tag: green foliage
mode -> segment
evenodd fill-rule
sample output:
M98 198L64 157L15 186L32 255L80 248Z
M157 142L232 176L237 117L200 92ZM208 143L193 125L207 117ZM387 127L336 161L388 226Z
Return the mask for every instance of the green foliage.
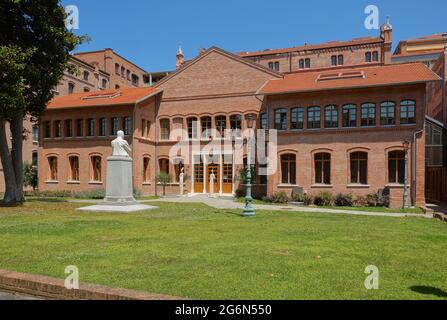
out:
M353 195L351 194L343 194L339 193L335 198L335 202L334 200L336 206L344 206L344 207L353 205Z
M364 207L368 205L368 202L366 196L357 196L354 201L353 204L356 207Z
M161 172L157 174L155 178L157 183L159 183L163 188L163 197L166 193L166 191L165 190L167 185L168 185L171 183L172 179L171 175L163 171L161 171Z
M268 202L269 201L273 203L284 204L288 202L290 200L285 192L276 192L275 194L268 198Z
M241 184L245 185L246 183L247 185L247 172L246 168L241 168L239 171L239 177ZM253 184L254 179L256 172L254 166L251 166L251 171L250 169L251 177L251 183Z
M305 204L303 205L309 206L313 204L314 200L313 196L310 194L304 194L303 197L303 201L301 201Z
M377 193L372 193L374 194L368 194L366 197L366 201L368 206L373 207L383 207L381 206L388 207L389 205L389 196L381 196Z
M103 189L97 189L93 190L80 192L73 192L71 196L77 199L96 199L101 200L99 199L104 199L105 195L105 190Z
M318 206L328 206L332 205L333 201L333 197L331 193L329 192L321 192L314 196L314 204Z
M24 185L27 187L32 187L34 191L37 188L38 184L38 172L36 167L31 164L27 162L25 162L23 166L23 173Z
M66 190L48 191L41 191L36 190L32 191L24 192L27 197L47 198L67 198L72 196L72 195L71 191Z

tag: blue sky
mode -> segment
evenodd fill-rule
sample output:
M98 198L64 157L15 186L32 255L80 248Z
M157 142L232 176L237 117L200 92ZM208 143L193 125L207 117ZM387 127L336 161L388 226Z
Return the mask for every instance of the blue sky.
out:
M389 14L394 30L394 46L400 40L434 33L447 32L446 14L447 10L447 0L408 1L398 0L388 1L364 0L313 1L285 0L270 1L254 0L166 0L162 1L140 0L63 0L62 5L72 4L79 8L80 18L80 28L76 33L90 35L92 41L79 47L77 51L99 50L109 47L148 71L170 70L175 68L175 55L177 48L181 45L188 60L197 55L200 48L215 45L229 51L249 51L316 43L367 36L377 36L379 31L365 29L364 22L366 15L364 11L366 6L372 4L380 8L380 19L383 23Z

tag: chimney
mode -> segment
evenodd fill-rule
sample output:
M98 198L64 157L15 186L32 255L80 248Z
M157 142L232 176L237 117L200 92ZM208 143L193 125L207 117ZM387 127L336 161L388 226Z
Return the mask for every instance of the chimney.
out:
M384 50L383 54L384 58L383 64L389 64L391 63L392 51L392 34L393 28L390 22L390 18L388 16L387 19L386 23L381 26L381 32L380 37L383 39L384 43Z
M181 47L180 45L176 55L176 69L178 69L183 65L184 61L184 55Z

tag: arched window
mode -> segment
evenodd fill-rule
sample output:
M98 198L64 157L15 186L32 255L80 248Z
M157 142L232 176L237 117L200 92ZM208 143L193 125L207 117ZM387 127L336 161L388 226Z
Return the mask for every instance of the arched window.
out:
M148 157L144 157L143 160L143 182L146 183L150 181L150 158Z
M268 117L267 113L263 112L265 113L261 113L260 120L260 125L261 129L268 129Z
M210 139L212 136L212 121L211 117L207 116L201 118L201 124L202 138L205 139Z
M170 136L170 120L168 119L161 119L160 122L160 139L163 140L169 140Z
M361 126L364 127L375 126L376 124L376 108L375 104L371 103L365 103L361 105Z
M331 183L331 155L328 153L317 153L314 157L315 179L315 183L318 184L323 184L330 185Z
M91 159L91 171L92 169L91 181L97 182L101 182L102 180L102 171L101 164L102 166L102 161L100 156L92 156Z
M159 159L159 171L162 172L169 174L169 159L165 158L161 158L163 159Z
M415 107L416 106L415 101L411 100L405 100L401 102L400 107L400 123L403 124L416 124Z
M197 139L197 131L198 121L196 117L191 117L187 119L186 120L186 121L188 125L188 139Z
M312 106L314 107L309 107L307 110L307 128L310 129L316 129L321 127L321 114L320 107L318 106Z
M227 127L226 120L227 120L226 116L217 116L215 119L215 124L217 132L220 134L220 137L224 137L225 131Z
M393 125L395 124L395 103L393 102L383 102L381 105L381 124L382 126Z
M372 57L371 52L366 52L365 55L365 62L370 62L372 61Z
M354 152L350 154L350 173L351 177L350 182L354 184L362 184L366 185L367 183L367 170L368 154L365 152Z
M391 183L396 183L403 184L405 180L405 152L403 151L392 151L388 153L388 182Z
M69 180L72 181L79 181L79 158L78 156L70 156L69 159L70 173Z
M291 111L291 129L303 129L304 127L304 108L300 107L296 108L293 108Z
M281 155L281 183L286 184L290 184L295 185L296 183L296 156L293 154L283 154L285 155Z
M49 172L48 179L51 181L57 181L58 179L58 161L57 157L53 156L49 157L48 158Z
M283 108L281 108L275 110L275 129L278 130L286 130L287 128L287 109Z
M337 128L338 126L338 112L337 107L333 105L330 105L325 107L325 128Z
M350 104L346 105L344 105L342 111L342 117L343 127L356 127L356 117L357 119L356 110L356 105Z

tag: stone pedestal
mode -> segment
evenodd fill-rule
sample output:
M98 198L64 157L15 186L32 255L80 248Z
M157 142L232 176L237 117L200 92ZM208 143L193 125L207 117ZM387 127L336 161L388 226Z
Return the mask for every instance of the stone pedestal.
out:
M102 212L117 212L126 213L156 209L159 207L150 206L141 204L136 201L133 195L133 183L132 179L133 163L133 159L127 156L111 156L107 158L107 171L106 192L106 196L103 201L96 205L76 209L81 211Z
M107 158L107 173L106 192L106 196L104 200L104 204L111 205L132 205L137 203L133 195L132 170L133 166L133 162L132 158L124 156L111 156Z

